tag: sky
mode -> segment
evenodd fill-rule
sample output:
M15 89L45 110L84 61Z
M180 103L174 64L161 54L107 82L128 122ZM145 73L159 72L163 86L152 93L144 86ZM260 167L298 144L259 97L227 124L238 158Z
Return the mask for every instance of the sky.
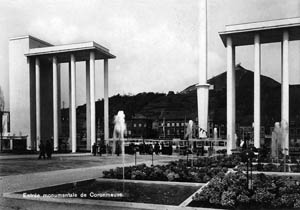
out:
M24 35L31 35L55 45L94 41L108 48L117 58L109 61L109 95L122 94L136 94L142 92L157 92L180 91L193 84L197 84L198 74L199 0L90 0L83 1L78 0L0 0L0 85L3 91L7 110L9 109L8 38ZM300 17L300 0L208 0L208 79L221 73L226 70L226 50L218 34L225 29L225 25L285 18ZM262 45L262 74L271 77L277 81L281 80L280 65L280 43ZM290 84L300 84L300 41L292 41L290 45L289 61L290 73ZM246 46L236 48L236 61L249 70L253 70L253 46ZM76 105L85 104L85 71L83 63L77 63L77 91ZM96 61L96 99L103 98L103 61ZM64 63L61 68L62 102L68 107L68 94L65 90L68 86L68 76L67 67Z

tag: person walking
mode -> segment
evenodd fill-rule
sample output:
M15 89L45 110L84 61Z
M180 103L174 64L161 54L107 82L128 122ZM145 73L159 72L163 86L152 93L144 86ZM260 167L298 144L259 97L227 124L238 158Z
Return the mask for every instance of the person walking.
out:
M47 158L47 159L51 159L53 149L52 144L50 140L47 140L45 150L46 150Z
M116 152L117 156L119 156L121 152L121 146L120 141L117 141L116 144Z
M92 147L92 150L93 156L96 156L97 148L97 146L95 142Z
M43 141L41 141L39 146L40 152L38 159L41 159L43 157L44 160L45 158L45 146Z
M172 142L169 142L168 153L170 155L172 155L173 151Z
M99 143L98 146L98 148L97 148L99 156L102 156L102 150L101 152L102 148L101 143Z
M160 148L158 142L156 142L154 147L155 153L157 156L159 154L159 150Z

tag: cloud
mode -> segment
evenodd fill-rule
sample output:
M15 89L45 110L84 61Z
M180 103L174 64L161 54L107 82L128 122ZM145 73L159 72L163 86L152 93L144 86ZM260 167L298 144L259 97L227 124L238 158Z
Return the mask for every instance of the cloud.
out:
M62 18L58 17L54 17L47 19L43 18L39 18L31 22L29 26L28 25L28 30L30 34L34 34L35 36L42 37L46 40L53 40L59 43L68 43L73 42L79 39L80 33L78 26L65 22Z
M180 90L186 86L186 80L190 81L197 77L197 51L187 42L180 40L175 32L170 29L167 24L161 24L146 30L138 30L139 33L128 32L128 36L130 37L125 44L124 49L128 51L118 57L118 71L112 71L112 85L116 87L123 87L124 92L130 92L135 93L139 91L157 91Z
M4 29L0 36L2 40L7 40L9 36L16 36L28 33L54 44L63 44L93 40L110 49L118 58L109 62L110 80L110 94L131 92L136 93L143 91L157 91L180 90L191 84L198 82L198 46L197 42L198 36L198 0L194 0L188 3L178 0L166 0L162 1L156 0L149 1L145 0L128 1L116 0L91 0L87 1L71 0L33 0L29 1L19 0L9 1L2 0L0 22ZM227 0L223 1L213 0L208 3L209 9L208 22L209 26L208 79L226 70L226 51L217 33L227 24L293 16L299 15L299 0L290 0L289 3L283 4L278 0L255 0L250 0L246 2L238 0ZM238 58L244 64L249 63L249 53L239 53ZM98 94L102 92L102 81L98 80L97 85ZM7 69L7 63L0 62L1 69ZM294 61L294 66L299 67L299 62ZM4 85L3 90L8 90L8 85ZM262 10L267 5L267 13ZM6 51L0 54L6 56ZM7 61L7 56L2 59Z

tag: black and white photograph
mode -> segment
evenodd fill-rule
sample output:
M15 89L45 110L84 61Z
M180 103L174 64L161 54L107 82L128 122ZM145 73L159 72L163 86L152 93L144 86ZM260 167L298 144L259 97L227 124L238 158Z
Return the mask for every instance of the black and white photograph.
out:
M84 0L0 0L0 210L130 210L217 210L221 209L238 210L300 210L300 0Z

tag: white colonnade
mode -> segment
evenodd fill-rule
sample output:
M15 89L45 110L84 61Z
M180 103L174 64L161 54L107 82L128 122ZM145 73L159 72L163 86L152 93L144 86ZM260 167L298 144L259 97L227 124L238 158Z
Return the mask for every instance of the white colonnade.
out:
M96 140L96 121L95 98L95 51L89 51L89 60L86 61L86 100L87 112L86 110L87 118L86 122L87 124L87 150L92 150L92 146ZM76 58L74 54L70 54L69 71L69 105L69 135L72 152L76 152L77 146L76 110ZM59 95L58 80L60 72L59 63L57 57L53 55L52 60L53 88L53 142L54 150L58 151L59 127L59 101L58 97ZM40 61L39 57L35 57L35 79L36 111L36 142L38 152L41 139L41 101L40 96L41 92L40 87ZM108 109L108 59L104 59L104 125L105 139L107 140L109 136L108 124L109 118Z
M236 106L235 102L235 47L231 36L226 36L227 60L227 154L231 154L233 152L231 150L236 148L235 135L236 126L235 113ZM254 48L254 145L256 148L260 148L260 141L261 137L260 133L261 121L261 87L260 83L261 67L261 37L259 33L255 33L253 38ZM282 63L281 73L282 77L281 96L281 121L286 123L287 126L289 123L289 79L288 56L289 33L286 29L282 34L282 45L281 49ZM284 140L285 148L289 149L289 137L287 133Z

